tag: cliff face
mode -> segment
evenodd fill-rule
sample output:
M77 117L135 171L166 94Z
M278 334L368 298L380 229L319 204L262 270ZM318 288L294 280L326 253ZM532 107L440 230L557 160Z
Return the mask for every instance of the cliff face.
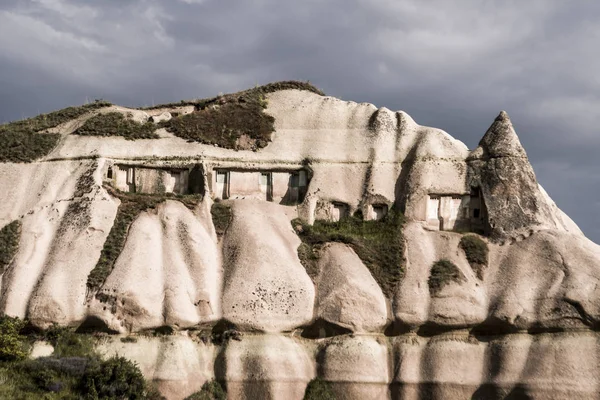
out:
M156 139L131 140L114 136L94 137L72 134L92 113L52 129L61 136L53 151L31 164L0 163L0 227L20 221L19 246L1 276L0 311L45 329L55 323L111 333L97 348L102 354L121 354L138 362L145 376L156 381L167 398L180 399L200 389L204 382L214 378L226 385L229 399L302 399L309 382L318 376L329 382L338 399L387 399L598 398L600 338L597 329L600 318L600 247L587 239L538 185L532 168L505 112L500 114L473 152L441 130L419 126L405 113L336 99L301 90L280 90L267 94L265 112L274 118L273 140L261 150L235 150L187 141L159 128ZM400 238L399 265L384 265L398 280L383 286L380 260L368 252L361 238L377 234L379 224L400 213L404 214ZM183 114L195 112L190 105L143 111L110 106L96 112L117 112L137 120L170 118L165 112ZM174 335L157 338L142 334L168 325ZM135 335L137 342L122 342L123 335ZM470 236L479 258L465 242ZM355 226L341 223L349 217Z

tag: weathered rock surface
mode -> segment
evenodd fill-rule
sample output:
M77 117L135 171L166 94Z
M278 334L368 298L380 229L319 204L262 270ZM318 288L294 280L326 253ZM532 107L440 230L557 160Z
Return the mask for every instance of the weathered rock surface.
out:
M224 370L217 373L223 374L227 383L228 396L237 399L302 399L308 382L316 376L315 362L310 346L306 346L288 337L270 334L244 337L241 341L231 341L224 350L223 358Z
M334 243L326 246L322 251L320 261L320 272L317 282L317 317L355 332L380 332L387 322L387 309L386 300L381 289L367 268L350 247L339 243Z
M227 386L229 398L302 399L308 382L317 376L329 381L338 398L446 399L563 398L597 399L599 386L600 251L554 203L540 185L506 113L501 113L472 152L442 130L420 126L406 114L297 90L285 90L269 94L266 112L275 118L273 141L260 151L235 151L186 141L171 135L136 142L118 137L84 137L71 134L80 120L55 128L62 138L51 154L31 164L0 163L0 228L18 219L22 224L18 251L1 275L0 312L29 319L34 326L45 328L55 323L136 335L137 343L123 343L116 334L97 347L106 356L117 353L137 361L146 377L155 381L169 399L184 399L213 377ZM386 298L366 265L350 247L339 243L323 245L318 274L312 282L297 253L301 242L289 222L298 217L314 223L317 208L326 204L367 216L371 206L394 206L407 217L403 230L405 253L404 275L391 298ZM104 283L97 290L86 287L87 278L98 262L121 203L105 186L110 165L113 174L135 167L158 169L185 192L180 180L195 171L200 177L199 205L191 207L180 194L151 193L158 206L139 213L128 228L125 243ZM289 205L270 203L268 189L252 195L266 200L225 200L220 206L230 207L232 215L226 228L213 224L212 199L228 178L221 171L255 171L256 187L268 186L268 172L307 170L306 196L300 204ZM463 205L479 194L486 229L482 238L489 250L488 263L478 277L460 246L461 231L439 231L431 205L442 196L459 200L460 211L473 211ZM433 264L443 259L453 263L464 279L446 282L436 293L428 288ZM213 330L213 335L236 330L240 339L204 344L194 330ZM321 321L340 327L319 338L304 334ZM113 107L101 111L118 110L143 123L150 115L144 111ZM166 325L175 328L174 336L146 337L141 334ZM170 112L193 112L194 107L152 110L152 120ZM37 345L32 356L48 355L49 346ZM125 188L135 179L123 177Z
M291 226L289 220L279 206L265 202L248 200L248 201L232 201L233 218L225 235L223 246L225 273L223 296L223 318L240 327L268 332L288 331L310 322L312 318L315 293L314 286L298 258L296 250L300 243Z
M195 213L178 202L169 200L154 209L141 213L130 227L127 241L111 273L90 306L90 315L103 321L110 330L122 332L144 330L166 325L186 328L221 318L220 303L222 271L214 230L209 214L206 203L199 205Z
M551 204L539 188L534 171L506 113L502 111L496 119L469 158L470 185L480 187L486 200L489 216L489 223L492 236L500 238L509 237L514 237L531 229L537 229L547 228L568 231L569 227L564 224L561 217L557 215Z

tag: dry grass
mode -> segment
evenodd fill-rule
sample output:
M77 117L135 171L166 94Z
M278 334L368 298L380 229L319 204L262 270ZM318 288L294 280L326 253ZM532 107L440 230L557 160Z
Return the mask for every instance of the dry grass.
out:
M173 118L160 124L170 132L181 138L206 144L211 144L230 149L250 149L255 150L265 147L271 140L271 135L274 130L274 118L263 112L267 105L265 95L272 92L288 89L308 90L322 95L320 91L308 83L290 81L274 83L240 92L203 100L199 100L192 103L197 110L192 113Z
M124 114L117 112L109 112L111 113L99 114L89 119L78 129L73 134L85 136L121 136L129 140L144 139L155 139L160 137L155 132L157 128L153 122L139 123L133 120L125 118Z
M102 101L97 101L93 103L76 107L71 107L27 119L0 125L0 162L31 162L45 156L51 152L57 144L60 138L59 134L39 133L42 131L52 128L79 117L94 110L105 107L110 106L110 103Z

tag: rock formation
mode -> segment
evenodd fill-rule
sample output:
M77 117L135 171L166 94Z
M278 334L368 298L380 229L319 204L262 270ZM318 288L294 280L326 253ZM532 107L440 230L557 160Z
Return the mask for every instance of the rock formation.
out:
M232 150L216 143L186 140L169 130L167 123L204 110L212 119L230 98L210 104L175 104L142 111L107 105L51 129L61 137L52 151L29 163L0 162L0 228L20 220L19 246L1 274L0 313L23 318L43 330L55 323L109 334L97 347L101 355L120 354L136 361L147 378L155 381L167 399L182 399L198 390L206 380L215 379L226 387L229 399L302 399L309 382L318 377L330 383L333 394L339 399L534 399L599 399L600 246L588 240L542 189L505 111L500 113L473 152L442 130L417 125L406 113L341 100L310 91L287 88L269 91L260 101L275 128L266 147L248 133L238 137ZM384 266L398 277L389 293L382 285L381 261L365 256L361 235L371 234L392 215L403 217L402 236L385 240L401 240L401 264ZM155 122L158 138L132 140L107 132L106 137L73 134L93 115L117 111L137 123ZM485 247L484 258L477 264L462 240L473 234ZM140 185L141 168L161 170L155 183ZM147 333L167 328L173 335L155 338ZM36 354L47 354L47 344L40 344Z

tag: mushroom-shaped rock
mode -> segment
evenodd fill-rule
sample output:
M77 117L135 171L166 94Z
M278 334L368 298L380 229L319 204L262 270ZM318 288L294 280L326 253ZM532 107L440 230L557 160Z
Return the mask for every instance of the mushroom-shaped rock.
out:
M354 332L376 332L381 330L387 321L387 311L386 300L381 289L361 260L350 247L340 243L333 243L325 246L322 251L319 263L320 273L317 282L317 316L329 322L349 329Z
M248 200L231 201L232 211L232 220L225 234L223 246L225 273L223 296L223 317L242 328L273 332L290 330L308 323L312 320L315 291L313 283L300 262L297 253L300 240L293 230L284 207L269 202Z
M198 216L179 202L170 200L160 204L155 210L143 211L130 227L124 249L116 261L114 269L91 304L90 314L104 321L110 329L123 332L154 328L166 325L189 327L202 322L214 321L220 317L220 303L221 271L214 229L208 212L200 212ZM199 207L207 207L206 201Z
M314 378L316 372L315 363L310 350L288 337L270 334L263 335L244 335L242 341L230 341L224 351L224 360L225 371L217 370L217 375L224 372L227 385L228 397L235 399L261 399L270 400L281 399L300 400L304 398L304 392L309 381Z

